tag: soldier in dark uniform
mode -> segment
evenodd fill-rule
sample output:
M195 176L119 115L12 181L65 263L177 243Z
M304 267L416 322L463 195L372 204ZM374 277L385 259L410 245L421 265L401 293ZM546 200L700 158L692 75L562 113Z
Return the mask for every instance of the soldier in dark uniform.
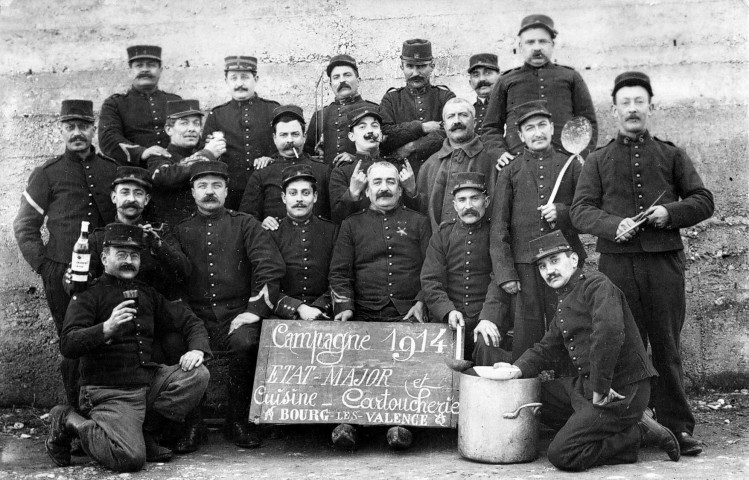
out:
M499 78L500 71L497 55L489 53L479 53L471 56L469 60L469 66L468 70L470 87L476 92L477 96L476 102L473 105L475 109L475 130L477 134L482 135L483 122L493 87Z
M421 212L428 215L435 231L442 222L455 220L456 211L453 207L451 195L457 180L456 174L463 172L480 172L485 176L488 195L491 198L496 180L495 158L486 148L479 136L474 131L475 119L473 106L466 100L461 98L452 98L446 104L443 111L443 121L447 136L441 149L430 157L422 166L417 181L417 186Z
M198 148L204 115L201 111L197 100L179 100L167 102L167 119L165 128L170 140L167 150L167 155L158 155L148 159L148 168L151 173L154 186L151 217L152 221L166 223L170 231L182 220L190 215L194 210L194 202L191 194L189 180L191 167L195 162L215 160L226 151L226 141L222 138L212 138L202 149Z
M271 316L279 296L280 283L285 271L283 260L270 235L253 216L224 208L227 192L228 167L224 162L213 161L194 163L190 180L197 210L192 216L176 226L175 237L182 251L191 261L190 272L186 272L189 303L194 312L205 322L214 350L229 351L229 411L225 426L227 435L240 447L259 447L260 441L256 426L248 424L249 408L256 364L262 319Z
M455 184L452 192L453 206L457 219L443 222L432 235L421 272L421 284L427 306L434 321L445 322L454 330L459 325L465 327L464 358L472 358L477 365L491 365L498 361L509 360L509 356L491 355L488 348L474 349L475 344L483 342L485 346L500 347L499 305L485 306L486 295L491 279L492 270L489 249L490 222L485 216L490 200L487 194L486 176L478 172L462 172L455 175Z
M113 158L121 165L128 164L145 167L148 158L154 155L165 155L169 139L164 129L167 101L178 100L182 97L158 89L158 83L163 70L161 59L161 48L157 46L139 45L127 48L129 68L133 81L130 90L123 94L115 94L107 98L102 105L99 123L99 144L103 153Z
M591 154L581 173L571 210L572 224L581 231L598 236L597 251L601 253L599 267L626 295L643 339L651 344L653 361L659 375L654 391L654 404L658 421L676 433L684 455L697 455L702 451L701 443L692 436L695 422L684 389L680 345L680 333L685 320L685 257L679 229L692 226L710 217L714 210L713 195L705 187L686 152L670 143L651 136L648 130L648 118L653 109L651 84L648 76L640 72L626 72L616 77L612 94L614 103L613 110L618 120L619 132L615 140ZM647 222L635 229L636 222L643 215ZM661 196L658 205L648 208Z
M58 466L68 466L70 462L70 444L73 437L80 438L83 449L92 459L115 471L138 471L149 461L165 461L171 459L171 451L157 444L156 435L169 422L181 423L187 414L197 406L207 387L210 375L202 362L211 355L206 331L201 321L182 304L170 302L146 284L135 279L138 272L143 233L141 227L117 223L107 226L102 257L105 273L90 289L74 296L66 315L60 343L61 352L67 357L80 359L81 397L80 401L83 417L68 406L57 406L50 411L51 427L45 449ZM188 350L174 366L161 365L153 361L152 350L155 329L168 323L180 331L186 339Z
M491 242L491 253L496 285L509 295L512 317L501 323L514 326L513 339L513 359L517 359L523 352L542 339L554 315L557 295L544 282L533 262L533 252L529 250L529 242L554 230L561 230L582 263L587 256L576 229L571 225L569 211L582 166L574 159L565 172L553 204L548 203L555 183L568 157L554 149L551 143L554 125L545 101L536 100L518 106L514 112L520 137L526 146L521 155L500 172L496 188L497 195L493 207Z
M281 220L278 228L270 232L286 264L286 273L281 283L281 294L274 311L279 318L310 320L332 318L332 306L328 285L328 272L338 230L337 225L314 215L314 204L319 201L317 179L310 165L288 165L282 172L283 200L285 204L287 215Z
M273 142L271 124L274 109L279 106L278 102L259 97L255 90L259 77L257 73L257 58L250 56L231 56L225 58L225 78L232 100L213 108L208 115L203 131L203 138L206 142L213 137L215 132L221 132L226 140L227 150L219 160L225 162L229 168L230 187L225 208L238 210L248 179L255 168L261 168L269 162L268 157L274 154L276 150Z
M431 233L428 217L399 205L402 192L397 168L389 162L376 162L367 171L367 195L371 201L368 209L352 215L343 221L333 254L329 275L336 321L367 321L388 322L411 321L423 322L427 320L419 281L419 277ZM333 443L342 448L354 448L356 444L356 434L353 425L341 424L333 432ZM403 427L392 427L387 434L388 442L392 449L408 448L412 441L411 433Z
M504 166L515 156L521 153L524 145L518 134L516 117L513 112L516 107L531 100L547 100L550 113L559 127L555 132L552 141L555 149L564 151L560 138L563 125L574 116L583 116L589 120L593 129L593 134L588 147L583 153L584 157L596 146L598 135L597 121L594 106L586 84L581 75L570 67L555 64L551 62L556 34L552 19L545 15L529 15L522 20L519 32L519 51L524 60L523 66L503 72L493 89L484 120L482 137L497 150L498 167Z
M494 366L508 368L513 378L533 378L547 365L563 356L571 359L576 369L576 376L565 377L541 383L541 420L549 426L560 429L548 447L547 456L552 464L561 470L582 471L600 465L636 462L640 445L654 445L665 451L671 460L678 461L680 457L679 446L673 433L653 420L652 413L647 407L650 394L650 381L657 373L649 358L624 295L606 276L597 272L583 274L577 267L579 260L560 231L556 231L530 241L530 247L541 274L548 285L559 292L556 315L550 328L541 341L521 356L512 366L505 363Z
M91 229L104 225L115 216L115 209L110 199L110 187L115 177L117 165L114 161L97 153L91 144L95 133L93 105L89 100L63 100L60 119L61 135L66 147L65 153L34 169L22 197L19 210L13 224L15 236L22 254L33 270L41 275L47 301L58 335L61 333L65 314L70 298L63 286L63 278L71 256L73 247L80 234L81 222L86 221ZM63 359L61 366L63 381L69 405L78 405L77 370L78 361ZM45 245L40 230L45 223L50 237Z
M302 109L295 105L279 106L274 110L272 124L273 138L277 151L269 165L252 173L247 184L239 210L251 214L260 221L266 230L274 230L278 228L280 220L285 217L287 211L282 198L283 192L282 173L285 168L291 165L308 165L316 177L318 201L314 205L315 215L320 215L327 219L329 215L328 187L329 169L320 159L311 157L302 151L305 140L305 123Z
M341 222L352 213L368 208L370 204L369 198L364 194L367 183L366 171L374 163L380 161L389 161L400 168L399 179L404 190L404 203L415 210L419 208L416 186L416 179L409 162L382 158L379 147L382 140L381 125L382 120L379 109L366 105L352 107L347 112L349 139L354 142L357 151L355 157L356 163L342 163L338 165L331 171L329 193L332 220L337 223Z
M411 39L404 42L402 49L401 66L406 82L406 87L392 88L384 95L380 105L380 112L382 116L382 131L386 137L382 146L383 152L387 154L395 153L399 158L409 158L417 175L421 164L441 147L446 134L440 123L444 106L447 101L456 95L446 87L431 85L430 80L434 67L431 41L420 39Z
M346 114L346 109L360 106L377 107L376 103L364 100L358 92L360 78L357 64L354 58L344 53L331 58L326 69L332 91L335 96L334 101L320 110L315 112L311 118L305 144L304 151L311 155L322 154L326 164L333 166L337 165L341 162L352 162L356 153L356 148L352 140L348 138L348 120Z

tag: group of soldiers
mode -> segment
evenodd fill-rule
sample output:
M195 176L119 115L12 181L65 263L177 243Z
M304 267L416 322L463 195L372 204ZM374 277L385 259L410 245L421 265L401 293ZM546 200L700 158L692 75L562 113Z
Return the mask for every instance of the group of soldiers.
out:
M159 46L128 47L132 89L105 99L98 122L99 154L91 144L96 130L92 101L63 100L59 124L67 151L33 170L13 227L24 259L41 275L63 354L61 369L68 405L54 407L46 449L57 465L68 465L78 449L113 470L130 471L198 448L202 438L201 400L210 380L204 363L220 350L229 358L226 435L240 447L258 447L262 439L247 419L263 318L385 322L445 322L468 333L464 353L478 365L512 366L514 377L529 376L551 367L562 377L543 384L544 419L561 428L549 450L549 459L560 468L579 471L598 464L636 461L640 445L657 444L673 459L702 452L683 387L679 340L685 316L684 255L679 231L712 216L714 201L684 151L649 134L648 120L653 111L651 79L641 72L624 72L615 78L611 109L620 130L612 141L599 149L595 108L583 78L574 69L551 62L557 30L548 15L524 17L518 35L523 66L501 73L494 53L471 55L467 77L478 98L473 103L430 81L435 64L429 40L405 40L400 61L406 86L389 89L378 105L359 96L359 66L351 55L333 55L326 68L335 101L312 114L308 129L302 108L263 99L256 94L258 61L249 55L225 58L225 81L232 99L204 114L197 100L186 100L157 88L163 68ZM560 140L561 126L577 115L587 118L593 129L585 164L570 162ZM79 289L68 263L83 220L92 226L90 275ZM596 234L600 273L583 271L585 252L578 233ZM357 428L343 423L331 432L335 446L352 449L358 445ZM391 448L408 448L412 432L394 425L386 436ZM40 230L45 221L50 236L45 244Z

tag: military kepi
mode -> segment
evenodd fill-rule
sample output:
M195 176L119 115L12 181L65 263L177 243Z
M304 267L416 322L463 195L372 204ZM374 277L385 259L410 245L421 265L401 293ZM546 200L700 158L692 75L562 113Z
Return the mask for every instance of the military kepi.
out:
M208 175L215 175L220 176L228 180L229 178L228 171L228 167L226 163L219 161L200 161L193 164L190 171L190 182L191 182L200 177Z
M546 100L535 100L526 102L518 106L514 109L516 116L516 124L519 128L523 122L534 116L540 115L551 118L551 114L548 109Z
M105 228L103 245L106 247L114 246L115 247L130 247L139 249L143 247L143 229L137 225L129 225L121 223L110 223Z
M572 250L569 243L561 232L558 230L532 240L529 242L530 250L534 255L532 260L534 263L545 257L566 251Z
M476 189L484 193L487 192L485 176L483 173L477 172L462 172L455 174L455 184L451 193L454 195L460 190L468 188Z
M644 73L636 71L630 71L619 74L615 79L612 93L612 97L614 97L619 89L626 86L641 86L646 89L650 96L652 97L653 93L649 77Z
M297 119L303 124L305 123L303 113L303 109L296 105L291 104L287 105L282 105L275 108L272 113L273 117L271 125L274 126L278 123L278 119L283 116L289 116L293 117Z
M116 176L112 183L112 188L116 187L116 185L123 183L135 183L140 185L149 191L152 187L150 172L146 169L134 166L118 166L116 172Z
M311 166L306 164L300 164L296 165L292 165L285 167L282 171L282 186L284 190L289 183L295 180L302 179L310 181L315 187L316 183L316 177L315 177Z
M368 116L376 118L378 122L382 123L382 119L378 107L364 104L362 105L350 107L346 112L349 130L356 126L364 118Z
M94 122L93 103L89 100L82 100L75 99L71 100L63 100L61 108L60 121L79 120L90 122Z
M250 56L228 56L224 58L225 66L225 72L234 71L249 71L255 73L257 72L257 68L258 62L256 57Z
M167 102L167 118L172 119L176 119L195 115L204 116L204 113L200 110L199 101L197 100L186 100L173 100Z
M482 67L494 70L498 72L500 71L497 55L489 53L481 53L470 56L469 62L468 73L470 74L474 69L478 67Z
M162 51L161 47L157 46L149 45L136 45L136 46L127 47L128 61L129 62L140 59L148 59L155 60L161 62L161 55Z
M329 78L332 71L336 66L349 66L358 74L358 68L356 60L352 56L344 54L340 54L332 57L329 62L326 69L326 72Z
M524 31L530 28L543 28L548 30L553 40L557 36L558 32L554 27L554 22L549 16L541 14L533 14L525 17L521 22L521 26L518 33L519 36Z
M431 63L433 59L432 52L432 45L429 40L421 39L409 39L404 42L402 48L401 60L405 62L417 65L423 65Z

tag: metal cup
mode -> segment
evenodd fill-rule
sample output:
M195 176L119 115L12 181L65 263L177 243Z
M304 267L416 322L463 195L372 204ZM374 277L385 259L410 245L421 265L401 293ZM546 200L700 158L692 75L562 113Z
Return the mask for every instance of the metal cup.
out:
M222 131L214 131L212 134L212 138L217 140L222 139L224 139L224 132Z

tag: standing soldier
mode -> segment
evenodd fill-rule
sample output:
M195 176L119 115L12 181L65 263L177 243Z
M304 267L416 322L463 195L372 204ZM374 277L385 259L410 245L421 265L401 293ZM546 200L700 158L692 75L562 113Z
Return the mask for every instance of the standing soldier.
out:
M454 93L444 86L431 86L430 79L435 66L432 54L432 46L430 41L421 39L410 39L403 43L400 67L407 83L405 87L389 89L381 101L380 110L382 117L382 129L386 137L382 147L385 153L393 153L402 158L409 158L417 175L420 165L442 146L445 134L440 123L444 106L448 99L455 97Z
M110 188L116 174L117 165L114 161L96 153L91 143L95 132L93 104L87 100L63 100L60 119L60 133L67 149L63 155L47 161L32 172L27 188L23 194L17 216L13 224L15 236L22 254L33 270L41 275L48 304L59 337L70 297L64 288L63 280L75 243L79 236L82 221L89 222L89 229L104 225L115 217L115 209L110 197ZM78 406L78 360L63 359L60 366L68 402L72 406ZM45 222L50 237L45 245L40 230Z
M285 267L278 250L269 234L253 216L225 208L225 200L228 193L228 169L225 163L216 161L194 163L190 180L197 211L189 218L177 225L175 237L182 251L191 262L190 272L186 272L190 308L205 322L214 351L229 351L229 410L225 425L227 436L239 447L253 448L260 446L260 438L256 427L248 423L250 402L258 351L262 319L271 316L279 297L280 282L284 275Z
M165 222L170 229L193 212L194 202L191 197L189 180L191 166L197 162L214 160L226 151L226 141L221 137L212 138L203 149L198 149L204 115L201 111L197 100L179 100L167 102L167 119L165 128L170 140L167 149L167 155L160 155L149 158L147 167L151 173L154 186L153 197L152 221Z
M468 70L470 87L476 92L477 96L476 102L473 105L475 109L475 129L477 134L481 135L484 117L487 109L489 98L493 88L500 76L500 71L497 55L489 53L473 54L469 60L469 66Z
M599 270L610 278L625 294L644 342L650 341L654 365L659 375L654 388L654 404L658 421L676 433L683 455L698 455L702 450L701 443L692 436L695 422L683 387L683 372L680 351L680 335L685 319L685 256L679 229L692 226L710 217L714 210L713 195L705 187L691 160L684 150L650 135L647 122L653 111L652 97L653 93L649 77L642 72L625 72L616 77L612 93L613 103L612 111L618 123L619 133L610 143L591 154L581 173L571 210L572 224L583 232L598 236L596 249L600 253Z
M451 98L445 105L443 112L443 121L447 136L441 149L432 155L422 166L417 181L417 187L421 211L429 216L432 223L432 228L435 232L442 222L455 220L456 210L453 208L451 194L457 182L457 174L464 172L479 172L484 175L488 194L491 198L497 176L494 159L474 130L475 114L474 108L467 100L460 98Z
M363 99L358 91L361 80L356 61L352 56L341 54L331 58L326 69L331 89L335 97L334 101L320 111L316 111L310 120L309 129L304 149L309 155L314 155L321 150L325 163L332 166L338 164L342 161L352 162L356 151L354 143L348 137L347 118L345 114L346 109L360 106L377 107L377 104Z
M486 142L497 148L498 158L498 168L504 166L515 156L522 152L523 142L518 135L517 120L513 112L517 106L532 100L547 100L550 113L560 127L574 116L585 116L590 122L593 129L593 135L584 156L596 147L598 134L596 115L593 103L586 84L581 75L572 68L552 63L554 40L558 33L555 29L553 20L548 15L528 15L522 20L519 32L519 51L525 63L521 66L504 72L494 86L484 120L482 134ZM561 142L561 127L554 134L552 142L556 149L564 151Z
M251 214L260 221L266 230L274 230L278 228L280 220L286 216L287 210L283 200L283 170L290 165L305 165L310 167L316 177L317 195L320 201L313 204L316 215L329 218L328 186L329 168L318 159L313 158L302 151L305 140L305 123L302 109L295 105L286 105L275 108L272 122L273 138L277 151L269 165L252 173L247 184L239 210Z
M159 90L158 83L163 70L161 58L161 46L139 45L127 48L129 66L132 79L132 88L124 94L115 94L107 98L102 105L99 123L99 145L104 154L113 158L121 165L128 164L145 167L148 158L155 155L168 155L165 149L170 141L164 129L167 102L171 100L179 100L181 96Z
M226 139L226 153L219 159L228 165L231 182L225 208L238 210L248 180L254 169L266 165L268 160L256 162L257 158L271 156L275 151L272 135L271 123L274 109L279 106L278 102L259 97L255 91L259 77L257 73L257 58L250 56L230 56L225 58L225 81L232 99L228 102L213 108L207 118L203 132L204 141L209 142L210 138L222 136Z
M514 112L520 137L526 146L522 154L500 173L497 183L492 219L491 250L496 285L510 296L511 311L514 319L513 360L541 339L554 316L557 295L546 284L533 263L534 252L530 251L529 242L554 230L561 230L579 260L583 262L587 255L576 231L571 224L569 211L581 169L579 162L573 160L561 179L554 203L548 203L551 193L568 156L553 149L551 142L554 125L545 101L536 100L518 106ZM504 324L513 324L513 320L509 319Z
M286 264L286 273L281 283L281 295L273 313L282 318L291 319L314 320L332 317L332 307L328 286L328 272L338 228L335 224L314 215L314 204L319 201L317 179L311 167L307 165L288 165L282 172L283 201L286 207L287 216L280 220L279 228L270 232Z

